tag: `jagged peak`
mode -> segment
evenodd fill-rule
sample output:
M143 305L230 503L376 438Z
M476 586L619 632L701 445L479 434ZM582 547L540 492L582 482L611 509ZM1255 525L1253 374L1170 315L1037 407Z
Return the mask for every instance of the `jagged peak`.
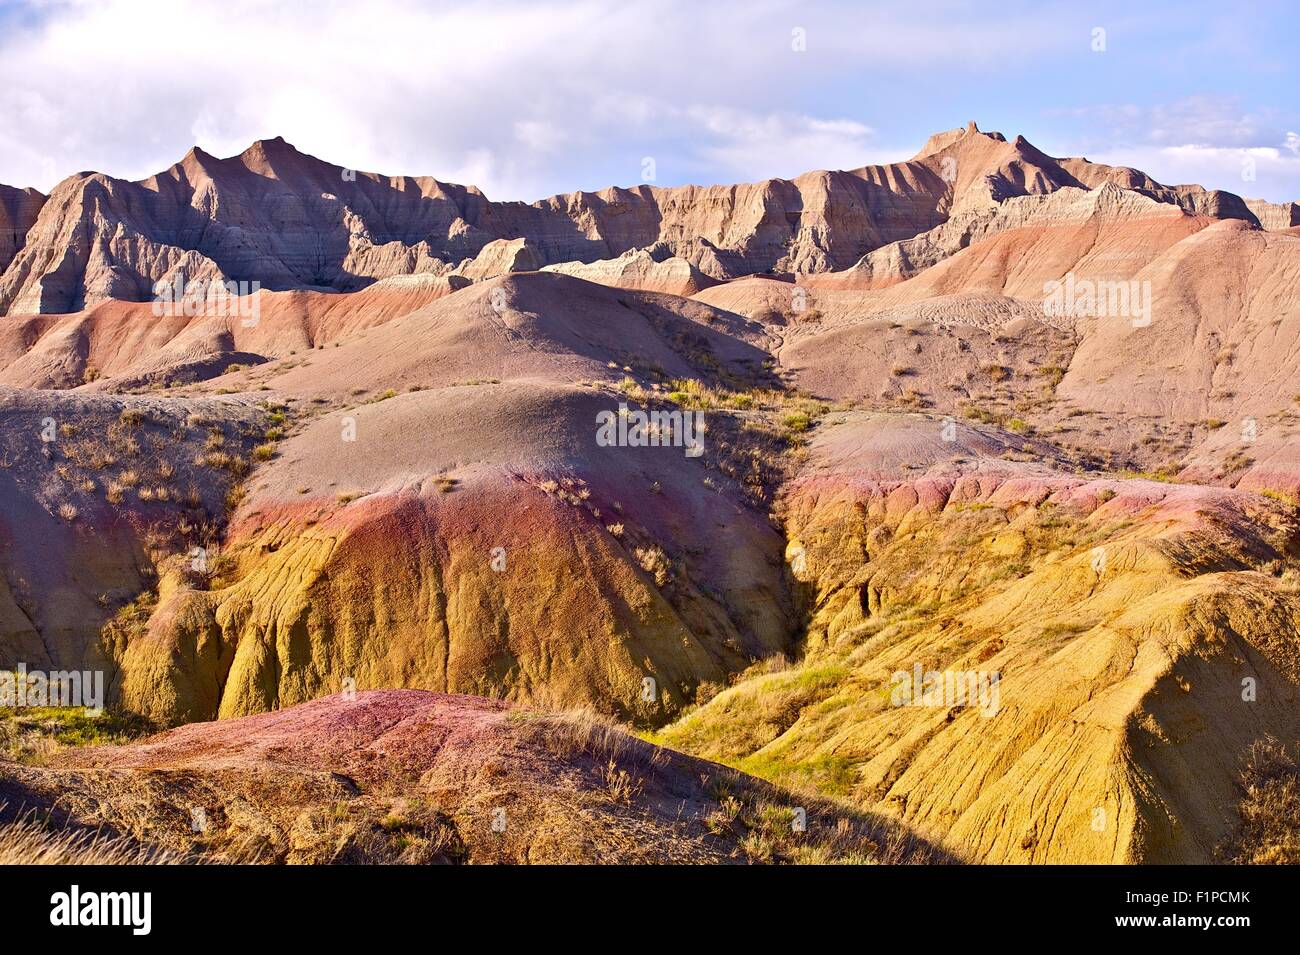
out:
M251 171L262 173L275 173L283 171L287 166L300 165L306 163L317 163L323 166L330 165L299 150L280 136L267 139L260 139L255 141L236 158Z
M218 158L207 152L197 145L189 149L179 162L173 165L164 175L168 174L175 175L180 173L192 178L198 174L210 175L213 167L221 162Z
M293 145L289 143L281 136L255 140L241 155L260 155L265 156L291 153L297 155L302 155Z
M975 120L971 120L964 126L932 134L918 153L913 157L913 161L926 158L951 147L967 139L979 138L989 141L1006 143L1006 137L1000 132L992 131L988 132L981 130Z

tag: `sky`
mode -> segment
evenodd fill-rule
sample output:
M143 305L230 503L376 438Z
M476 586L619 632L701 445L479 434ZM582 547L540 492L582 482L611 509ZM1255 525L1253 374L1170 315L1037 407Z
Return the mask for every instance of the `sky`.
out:
M1048 154L1135 166L1167 185L1190 182L1274 201L1300 200L1299 4L1168 2L837 3L545 1L464 4L374 0L304 4L245 0L0 0L0 182L48 190L68 174L91 169L134 180L166 169L195 144L218 156L236 155L256 139L282 136L301 150L349 168L475 184L493 199L534 200L559 193L652 181L659 185L731 183L906 159L932 134L976 120L982 128L1025 137Z

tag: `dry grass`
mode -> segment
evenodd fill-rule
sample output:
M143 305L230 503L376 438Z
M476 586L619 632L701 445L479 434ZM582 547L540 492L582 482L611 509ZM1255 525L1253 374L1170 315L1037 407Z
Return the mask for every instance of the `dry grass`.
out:
M783 863L801 865L880 865L925 864L936 860L901 828L896 827L880 833L870 832L865 824L847 817L840 817L832 824L820 818L805 830L796 829L797 808L771 800L758 800L749 805L742 804L731 826L746 828L740 847L750 862L766 864Z
M587 708L555 711L519 711L511 714L509 718L523 729L522 738L537 744L556 757L569 761L582 757L588 757L603 763L614 763L627 760L644 761L646 756L657 751L648 746L632 746L633 738L613 720Z
M621 768L616 760L612 758L606 764L603 775L606 792L615 803L631 804L635 798L640 795L644 787L644 782L633 776L626 770Z
M658 587L664 587L671 578L671 565L667 555L662 548L657 545L652 545L648 547L636 548L635 555L639 565L647 573L652 575Z
M849 807L809 792L795 794L759 783L719 765L703 782L717 805L699 821L709 834L737 845L747 862L763 864L909 864L952 861L893 823L875 820ZM586 709L558 711L518 711L509 716L521 728L521 737L569 763L590 759L595 764L606 795L613 803L636 807L652 777L648 770L667 765L671 752L635 737L612 720Z
M188 861L170 852L146 849L128 840L98 832L79 830L50 831L32 819L28 818L0 826L0 865L114 865L177 864Z
M1242 821L1242 827L1224 850L1230 861L1237 864L1300 864L1300 766L1294 746L1290 749L1276 739L1268 738L1254 742L1248 754L1239 778L1244 794L1238 808Z
M933 848L893 821L873 818L854 809L810 793L785 792L746 784L742 777L720 777L712 781L718 798L717 808L703 820L710 834L736 841L746 860L753 864L840 865L947 864L958 860Z

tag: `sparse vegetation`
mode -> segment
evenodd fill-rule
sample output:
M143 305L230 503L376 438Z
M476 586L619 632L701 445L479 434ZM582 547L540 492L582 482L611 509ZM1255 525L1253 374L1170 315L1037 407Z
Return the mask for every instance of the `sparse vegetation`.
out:
M671 564L664 550L656 544L646 547L636 548L635 553L638 562L642 569L653 577L656 585L662 588L671 580Z
M50 829L31 816L14 823L0 824L0 865L76 865L81 866L163 864L175 864L189 860L173 853L148 849L124 837L111 836L102 831L79 829Z
M1222 851L1229 861L1236 864L1300 864L1300 767L1294 745L1289 747L1278 739L1268 738L1254 741L1247 755L1238 780L1242 795L1238 808L1241 819L1241 827Z
M155 729L148 721L136 715L110 710L95 715L80 707L28 707L0 707L0 745L9 758L23 763L40 764L58 750L69 747L124 743L142 737Z
M800 433L808 430L811 426L811 419L807 413L800 411L796 411L783 416L782 421L782 425L789 431L796 433Z

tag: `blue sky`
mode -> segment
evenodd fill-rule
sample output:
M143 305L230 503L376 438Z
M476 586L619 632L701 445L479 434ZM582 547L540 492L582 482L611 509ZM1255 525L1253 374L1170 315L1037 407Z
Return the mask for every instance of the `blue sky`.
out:
M977 120L982 128L1024 135L1046 152L1138 166L1165 183L1194 182L1276 201L1300 199L1300 86L1294 50L1300 35L1300 12L1279 1L1240 9L1224 3L861 3L538 2L460 5L379 0L290 5L251 0L0 0L0 182L46 189L71 172L90 168L135 179L167 167L195 143L220 156L240 152L252 139L281 135L303 150L354 168L476 184L492 198L530 200L564 191L637 184L650 156L658 185L727 183L903 159L915 153L930 133Z

